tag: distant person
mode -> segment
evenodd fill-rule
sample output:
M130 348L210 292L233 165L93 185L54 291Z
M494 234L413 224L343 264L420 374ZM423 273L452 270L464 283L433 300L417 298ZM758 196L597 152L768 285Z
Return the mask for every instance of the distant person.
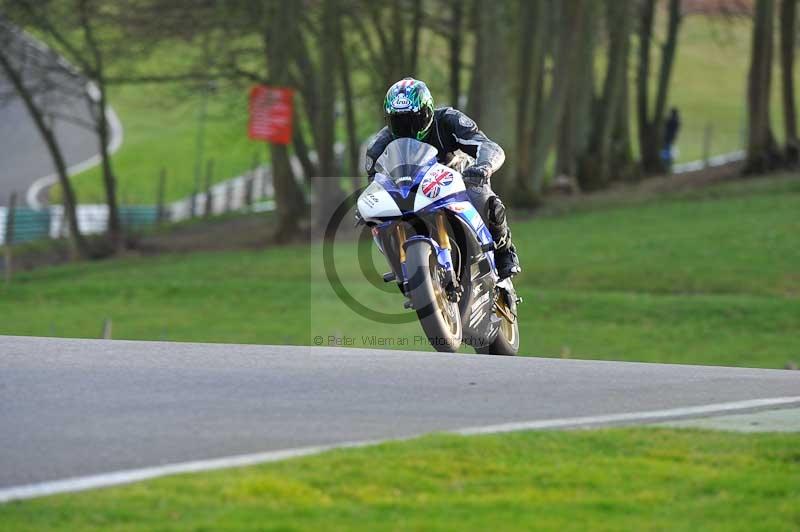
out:
M677 108L673 107L670 111L670 115L665 124L664 137L664 145L662 151L662 159L667 167L671 167L675 158L675 145L681 126L681 122L679 112Z

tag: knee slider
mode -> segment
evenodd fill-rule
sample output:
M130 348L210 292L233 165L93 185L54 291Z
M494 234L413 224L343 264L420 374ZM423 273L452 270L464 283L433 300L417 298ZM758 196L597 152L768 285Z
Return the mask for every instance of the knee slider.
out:
M506 222L506 208L498 196L493 196L485 203L485 216L488 223L494 226L503 226Z

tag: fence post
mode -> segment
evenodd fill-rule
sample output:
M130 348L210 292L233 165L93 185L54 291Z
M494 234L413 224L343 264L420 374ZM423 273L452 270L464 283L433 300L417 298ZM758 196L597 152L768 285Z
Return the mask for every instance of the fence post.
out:
M712 139L713 133L713 125L709 123L706 126L704 131L703 150L703 159L704 167L707 168L710 166L711 150Z
M253 197L255 203L261 200L261 186L262 172L260 168L256 167L253 172Z
M235 180L230 180L226 189L225 194L225 207L224 212L229 212L233 210L233 199L235 187Z
M11 283L13 264L12 243L14 238L14 225L17 196L16 192L13 192L10 197L9 207L7 213L5 241L4 249L5 275L4 274L6 286Z
M253 193L254 181L255 177L254 174L249 174L246 179L245 184L245 207L247 211L251 211L253 203Z
M119 194L120 202L118 206L118 216L124 235L132 231L131 225L132 223L132 211L127 207L131 204L126 190L121 190ZM105 223L108 224L108 220L110 219L110 209ZM98 218L102 218L102 216L98 214Z
M111 318L106 318L103 323L102 334L102 339L108 340L112 339L112 328L113 326Z
M259 159L259 153L254 151L251 166L251 170L248 174L248 178L245 193L245 202L248 210L252 210L252 206L254 201L254 196L256 181L258 175Z
M205 206L205 210L204 214L207 218L211 216L213 211L213 200L212 187L214 164L214 159L208 159L206 166L206 180L205 185L206 189Z
M259 168L259 178L260 176L259 185L259 191L257 197L260 201L264 199L266 195L267 189L266 191L267 185L267 170L264 168Z
M194 187L191 195L190 206L190 214L189 218L192 219L196 217L197 211L197 198L199 186L199 178L197 175L195 176Z
M165 207L165 192L166 172L166 168L162 167L160 171L157 195L157 220L156 218L157 225L161 225L164 221L166 212Z

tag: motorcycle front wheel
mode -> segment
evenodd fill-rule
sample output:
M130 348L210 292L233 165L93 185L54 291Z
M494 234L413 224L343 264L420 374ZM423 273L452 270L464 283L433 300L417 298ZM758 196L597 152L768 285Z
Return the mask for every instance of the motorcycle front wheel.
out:
M462 326L458 303L449 300L442 282L440 267L430 245L422 240L408 244L406 251L406 271L409 281L408 295L430 344L439 352L456 352L462 343Z

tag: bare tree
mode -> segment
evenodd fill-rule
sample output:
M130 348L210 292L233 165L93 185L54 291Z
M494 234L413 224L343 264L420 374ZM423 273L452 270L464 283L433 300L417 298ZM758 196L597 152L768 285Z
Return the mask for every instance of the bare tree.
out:
M634 158L631 136L631 124L630 79L629 68L631 56L631 46L628 42L628 53L623 56L623 63L620 67L622 71L623 82L621 86L621 91L614 130L612 134L611 157L610 167L613 174L613 178L617 180L631 180L637 177L640 169Z
M304 132L309 131L318 159L326 156L320 148L320 103L323 96L319 90L320 69L315 59L316 51L308 49L309 35L316 36L317 29L300 3L277 0L231 0L223 3L212 0L200 0L190 3L173 2L169 0L143 0L143 4L137 12L135 27L127 27L126 35L136 42L157 42L166 47L174 40L195 44L203 49L188 65L184 72L158 72L142 78L136 74L121 81L129 83L144 79L157 82L192 82L219 79L232 83L253 83L295 88L292 145L269 144L276 208L276 220L273 237L276 242L285 242L298 238L300 223L307 214L305 194L296 180L291 162L292 146L307 179L318 175L319 165L314 162L312 152Z
M667 170L660 156L663 145L664 120L667 107L668 95L672 71L678 43L679 30L682 19L681 0L669 0L667 30L666 38L661 47L661 60L657 78L655 104L652 110L649 102L651 73L650 58L656 11L656 0L643 0L639 23L639 61L637 79L637 98L638 130L642 169L647 174L657 174Z
M90 84L85 96L92 116L92 129L96 135L101 156L102 173L107 205L109 210L108 225L108 235L112 250L119 250L123 243L117 198L117 184L108 147L111 135L107 113L108 101L106 72L107 61L121 49L120 43L112 44L100 38L97 29L107 17L115 17L120 7L118 3L104 0L74 0L64 1L46 0L34 2L30 0L15 0L8 3L8 12L14 16L17 23L33 30L44 39L47 44L65 57ZM114 33L105 28L102 34L107 35Z
M350 55L345 37L341 30L341 26L337 26L337 30L340 34L341 43L337 49L339 53L337 58L339 69L343 100L345 109L347 145L347 156L348 164L347 171L352 178L354 187L358 187L360 182L357 177L361 171L359 165L360 145L357 128L354 91L352 78L353 70L351 66ZM337 20L337 25L341 23Z
M321 80L332 80L323 87L319 87L320 98L318 127L319 139L318 147L320 176L318 181L317 214L317 227L324 230L344 196L338 177L342 174L337 167L334 149L335 139L335 112L337 92L336 74L339 67L339 60L341 56L337 51L342 45L343 40L339 18L340 0L323 0L322 13L322 29L319 41L320 45Z
M797 0L782 0L779 18L780 22L781 61L782 79L782 89L785 129L785 140L786 144L785 151L786 163L791 166L800 165L800 139L798 139L797 118L797 112L795 99L794 72L795 52L797 45Z
M592 127L588 150L582 157L580 171L578 177L582 189L590 190L604 187L612 180L617 169L613 165L614 161L612 153L616 139L614 133L619 131L618 122L627 118L627 115L619 110L626 104L624 99L627 95L626 86L628 82L627 70L633 17L631 0L606 0L608 41L606 73L602 93L594 104Z
M449 0L450 15L448 39L449 57L449 74L450 104L458 107L461 94L461 74L462 64L461 57L464 40L463 36L464 30L464 17L463 0Z
M517 73L519 77L516 116L516 150L511 155L516 157L514 177L514 196L520 204L532 204L538 201L529 185L528 178L532 171L531 154L534 142L534 131L540 117L542 95L544 91L545 65L548 49L547 43L551 35L551 13L549 0L532 0L521 3L518 26L519 41Z
M510 22L513 15L510 2L495 2L489 3L475 2L473 14L475 18L476 30L473 66L467 112L488 136L503 146L512 146L514 141L514 106L515 94L512 80L514 71L513 56L506 51L507 44L512 38L512 26ZM501 193L509 187L508 178L513 175L514 160L509 158L503 168L493 176L493 186Z
M777 168L781 163L781 158L777 144L771 128L770 113L770 96L773 49L775 6L775 0L757 0L753 25L750 69L748 79L748 136L747 157L744 169L745 174L758 174Z
M585 30L587 2L583 0L575 0L570 2L558 2L554 10L557 32L553 45L553 70L549 93L543 100L544 105L537 118L531 155L531 170L525 186L536 199L542 194L547 156L556 139L568 99L570 86L576 71L574 63L579 56L579 47L573 46L573 38Z
M289 86L289 66L293 56L296 33L299 26L299 7L297 3L273 0L265 11L261 11L261 5L250 6L261 16L257 19L263 26L263 47L265 54L267 78L270 83L279 86ZM302 195L297 186L291 165L288 146L272 143L270 148L278 223L274 235L275 239L280 242L288 241L297 237L300 219L305 210L305 203Z
M598 30L601 26L603 5L598 2L588 2L584 10L583 31L574 36L574 45L578 50L572 59L572 82L568 88L569 93L557 141L555 174L573 178L577 175L579 162L589 147L596 103L595 90L595 54L598 38Z
M79 229L76 212L77 199L68 176L64 155L54 130L54 119L74 119L74 117L59 115L57 102L66 95L77 97L83 85L73 72L53 53L37 49L20 30L5 19L0 18L0 70L10 82L15 95L21 99L27 111L43 140L56 170L58 181L63 193L64 213L69 229L69 237L75 252L84 259L91 256L90 247Z
M342 6L341 12L337 16L343 15L347 17L360 41L373 72L372 83L379 93L384 90L392 83L404 77L418 75L421 33L426 6L422 0L399 0L389 3L366 0L352 0Z

